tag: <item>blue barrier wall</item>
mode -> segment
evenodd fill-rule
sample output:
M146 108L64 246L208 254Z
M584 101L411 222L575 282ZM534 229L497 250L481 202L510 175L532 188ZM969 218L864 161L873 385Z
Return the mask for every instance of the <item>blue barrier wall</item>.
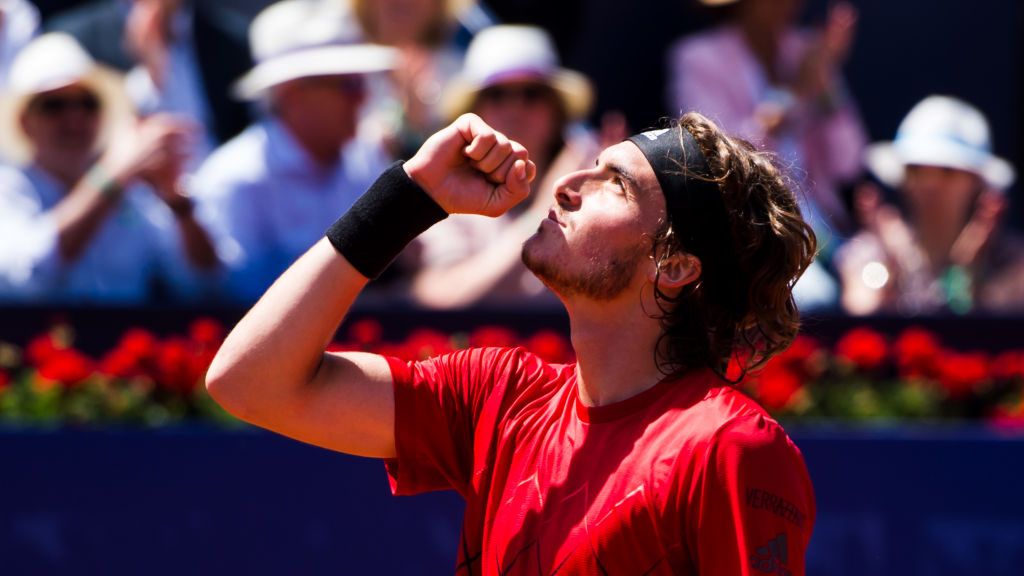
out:
M452 572L462 505L455 493L439 493L409 498L392 498L380 462L339 455L261 432L191 428L154 431L0 432L0 461L4 465L0 491L0 566L3 574L21 575L340 574L443 574ZM860 431L843 428L792 429L815 480L819 514L809 556L810 574L847 575L1019 575L1024 564L1024 501L1019 494L1024 471L1024 436L1008 437L977 428L932 429L912 428Z

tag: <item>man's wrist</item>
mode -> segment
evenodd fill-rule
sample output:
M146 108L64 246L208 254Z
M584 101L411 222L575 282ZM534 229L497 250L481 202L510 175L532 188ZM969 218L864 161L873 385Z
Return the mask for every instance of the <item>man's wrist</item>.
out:
M123 194L125 187L124 183L111 171L101 163L96 163L89 169L84 178L84 183L90 188L99 192L102 197L111 200L118 200Z
M388 168L345 214L327 230L326 236L337 251L344 256L354 268L367 278L376 278L404 248L412 240L435 223L446 218L447 214L406 171L400 161Z
M194 202L191 196L179 194L164 201L174 216L179 220L186 220L192 217L194 210Z
M423 174L426 167L426 163L422 161L415 155L408 160L401 163L402 168L409 179L422 189L426 193L430 196L429 189L429 183Z

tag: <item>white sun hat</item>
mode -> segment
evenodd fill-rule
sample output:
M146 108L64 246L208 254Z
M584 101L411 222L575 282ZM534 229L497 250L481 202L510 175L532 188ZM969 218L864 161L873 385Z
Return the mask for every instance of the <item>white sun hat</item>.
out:
M1015 171L1010 163L992 154L989 124L979 110L961 100L946 96L929 96L915 106L902 121L892 142L881 142L869 146L865 153L865 162L873 173L886 184L895 187L901 186L907 165L918 165L954 168L974 173L995 189L1002 190L1011 185L1015 179Z
M114 133L126 127L132 116L132 107L125 92L122 75L95 62L73 37L65 33L53 32L37 37L22 49L14 59L9 72L7 90L0 100L0 156L14 163L26 163L32 155L32 146L21 129L20 117L25 108L34 97L47 92L74 85L80 85L96 94L102 105L102 123L95 147L100 150Z
M233 93L241 100L256 100L262 98L269 88L291 80L307 77L379 72L394 68L397 53L394 49L378 45L364 43L362 32L348 2L321 0L284 0L271 5L258 14L249 28L250 47L256 66L235 83Z
M442 99L442 111L450 119L469 111L481 90L499 83L516 80L534 80L549 85L557 93L563 104L569 120L578 120L589 113L593 103L593 90L588 79L580 73L560 67L558 56L553 43L547 32L540 28L521 25L499 25L483 29L470 43L462 72L451 80Z

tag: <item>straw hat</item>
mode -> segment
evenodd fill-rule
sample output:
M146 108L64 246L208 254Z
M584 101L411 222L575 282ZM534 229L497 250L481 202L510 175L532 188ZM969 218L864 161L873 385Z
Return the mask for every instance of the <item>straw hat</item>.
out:
M901 186L907 165L939 166L964 170L978 175L991 186L1001 190L1012 184L1015 178L1015 171L1010 163L992 154L989 124L980 111L963 101L948 96L929 96L914 107L901 122L894 141L877 143L868 147L865 154L866 164L881 181L893 187Z
M271 5L258 14L249 28L250 46L256 65L235 84L232 91L240 100L258 100L272 87L291 80L306 77L378 72L393 68L396 58L395 49L364 43L361 30L347 2L328 2L320 0L284 0Z
M31 157L33 148L20 127L20 116L33 97L43 93L78 84L95 93L102 104L102 124L95 148L101 149L113 133L123 128L132 117L132 108L126 95L121 75L95 62L71 35L54 32L41 35L28 44L15 58L9 71L7 91L0 100L0 155L15 163L26 163Z
M561 68L553 42L547 32L537 27L517 25L500 25L487 28L475 36L469 46L462 72L451 81L442 98L442 111L449 119L471 110L479 92L486 88L512 79L519 80L525 79L538 81L553 88L562 102L570 120L580 119L590 112L593 101L593 92L589 79L577 72Z

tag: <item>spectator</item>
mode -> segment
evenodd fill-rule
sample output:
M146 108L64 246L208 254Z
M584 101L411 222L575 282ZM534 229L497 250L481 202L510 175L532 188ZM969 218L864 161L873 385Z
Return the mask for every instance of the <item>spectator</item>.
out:
M389 75L376 78L369 85L370 103L367 113L369 126L384 135L393 154L398 157L406 157L415 152L426 137L438 129L446 119L442 116L439 105L443 88L461 68L464 47L457 44L456 33L459 28L459 16L473 3L466 0L353 0L354 10L369 40L395 48L400 52L395 67Z
M118 304L139 304L154 296L153 282L162 279L165 288L178 295L193 294L199 287L196 271L216 268L216 256L207 234L192 216L192 201L182 193L177 181L192 127L176 118L159 115L131 125L119 76L95 63L69 35L52 33L38 37L17 56L11 68L9 91L3 100L0 141L14 158L24 161L21 168L4 167L0 172L0 298L13 301Z
M391 69L395 56L394 49L360 43L359 25L343 4L314 0L284 0L268 7L255 18L250 29L251 46L257 65L234 85L238 97L263 103L267 116L215 151L197 173L192 184L199 204L199 215L216 236L218 252L229 269L225 287L228 300L252 303L293 260L311 246L332 220L332 215L347 209L368 186L387 161L379 143L357 136L358 115L365 98L365 74Z
M724 25L680 40L669 50L670 107L674 112L696 110L718 121L725 130L776 152L784 163L792 165L791 175L802 184L806 194L803 209L822 243L826 245L834 230L851 231L852 222L838 192L839 186L858 175L860 154L866 141L865 131L839 72L852 43L856 24L856 10L846 2L835 3L820 34L808 34L796 28L795 22L801 12L802 0L700 0L703 5L716 7L725 19Z
M860 188L855 198L864 229L837 252L837 264L843 285L842 304L848 312L859 315L880 312L914 314L947 311L963 313L973 310L1004 311L1024 311L1024 240L1003 229L1001 219L1006 206L1005 189L1013 183L1016 174L1010 164L992 154L989 126L982 113L965 102L946 96L930 96L915 106L900 124L894 141L875 144L867 149L866 162L871 171L884 183L897 189L905 212L882 202L880 193L872 184Z
M51 18L48 29L66 32L76 37L89 53L100 62L127 72L128 93L142 113L168 112L190 116L204 129L202 138L196 139L192 169L218 143L225 141L242 131L250 120L247 106L229 97L230 82L251 67L245 36L248 19L220 3L185 0L95 0Z
M14 58L17 54L36 34L39 24L39 16L38 11L33 4L25 0L0 0L0 91L6 89L8 73Z
M537 191L551 191L560 176L593 164L599 150L595 139L580 130L572 130L573 123L585 117L591 109L593 97L590 82L577 72L560 68L553 43L547 33L539 28L504 24L483 30L470 44L463 72L453 80L446 93L442 104L450 119L472 110L491 126L526 147L538 170L531 198L496 219L471 215L453 215L421 236L411 252L419 257L420 268L414 277L412 293L417 302L428 307L451 308L474 304L557 305L555 299L519 260L522 244L546 215L554 199L548 194Z

